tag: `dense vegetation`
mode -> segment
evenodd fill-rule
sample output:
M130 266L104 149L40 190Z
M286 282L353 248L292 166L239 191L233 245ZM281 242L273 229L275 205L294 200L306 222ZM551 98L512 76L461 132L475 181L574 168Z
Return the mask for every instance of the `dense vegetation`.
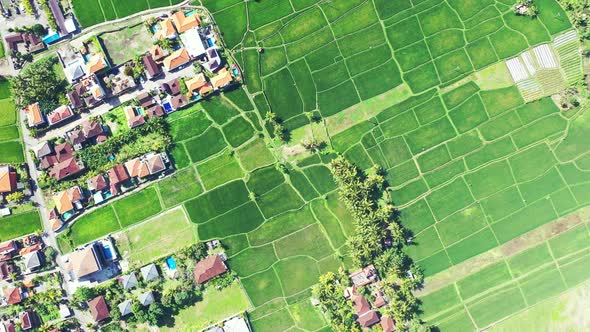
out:
M380 168L373 168L367 174L341 156L331 161L331 170L340 189L340 197L353 217L354 223L354 233L347 241L354 264L362 267L374 263L381 277L383 289L390 303L383 312L390 316L400 325L416 319L418 303L412 291L420 287L424 279L420 268L403 252L403 248L408 242L406 238L407 234L396 218L395 209L384 194L385 179ZM330 272L320 277L320 282L314 291L330 320L332 328L337 331L358 331L359 329L352 315L350 305L343 297L343 290L349 283L348 278L342 269L336 274Z
M48 113L52 111L60 105L60 98L64 98L66 81L59 79L54 71L50 70L57 60L57 58L53 57L43 59L32 64L21 71L18 75L10 80L13 93L14 102L18 108L23 108L38 101L42 112Z

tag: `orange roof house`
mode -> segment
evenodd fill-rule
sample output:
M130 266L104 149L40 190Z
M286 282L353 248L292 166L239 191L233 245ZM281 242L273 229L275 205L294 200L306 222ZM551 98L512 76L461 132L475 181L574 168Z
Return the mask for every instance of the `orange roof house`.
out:
M158 27L159 25L159 30L154 34L154 38L159 40L164 38L173 39L177 37L177 33L175 29L172 21L169 17L159 22Z
M165 67L167 71L170 71L175 69L189 62L190 61L190 57L186 49L184 47L174 52L167 57L163 60L164 67Z
M0 166L0 193L9 193L17 189L17 173L8 166Z
M29 126L38 126L45 123L45 120L43 115L39 107L39 103L36 103L29 105L24 108L24 111L27 116Z
M227 85L233 81L233 78L230 72L225 68L224 68L220 70L219 70L218 74L214 76L210 79L215 89L218 89L223 87Z
M135 158L135 159L130 160L125 163L125 167L131 178L132 177L137 177L142 178L146 177L150 175L150 172L148 168L147 163L143 163L139 158Z
M188 30L200 26L200 18L196 13L185 17L185 12L179 11L172 15L172 20L178 32L178 33L182 33Z
M79 186L75 186L67 190L62 191L53 196L53 200L55 204L55 208L60 215L70 211L74 210L74 203L82 199L82 194Z
M196 76L190 79L185 81L186 86L188 90L192 92L197 91L201 88L208 84L204 74L202 73L201 73Z
M129 128L133 128L141 125L145 123L145 121L144 116L140 114L136 114L135 110L132 106L128 106L124 108L124 112L126 117Z
M69 198L66 192L67 191L63 191L58 193L52 197L55 204L56 209L60 215L73 210L74 208L72 201Z
M149 53L152 57L157 63L161 63L162 59L167 55L168 55L168 51L167 51L163 49L158 45L154 45L150 48Z
M102 54L98 53L98 54L93 55L87 63L86 62L87 71L89 74L93 74L107 67L107 64Z

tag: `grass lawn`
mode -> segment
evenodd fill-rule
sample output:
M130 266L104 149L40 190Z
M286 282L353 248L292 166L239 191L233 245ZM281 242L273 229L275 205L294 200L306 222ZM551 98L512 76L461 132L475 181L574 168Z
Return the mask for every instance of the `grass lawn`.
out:
M147 45L151 45L152 43L151 37L143 23L125 29L110 33L101 34L100 36L105 46L107 52L114 64L120 64L137 56L145 53L147 49Z
M112 206L116 212L122 227L128 226L150 217L154 215L162 210L158 196L155 187L149 187L115 202Z
M105 206L89 213L76 220L70 228L69 236L75 246L81 245L120 229L121 227L115 214L112 206Z
M174 252L184 247L189 245L195 241L195 236L191 223L190 225L181 207L169 211L135 227L132 227L116 236L117 240L117 245L121 247L129 247L130 253L122 253L124 257L128 257L129 261L132 266L141 266L167 254Z
M173 328L166 327L160 328L160 331L197 331L221 320L225 318L244 311L250 307L248 299L245 293L240 286L239 282L235 282L229 287L225 288L220 291L210 287L206 289L203 295L203 300L188 308L181 310L179 314L174 317L175 323Z
M4 241L22 236L28 234L33 233L38 230L42 229L39 213L35 211L2 218L0 218L0 241Z

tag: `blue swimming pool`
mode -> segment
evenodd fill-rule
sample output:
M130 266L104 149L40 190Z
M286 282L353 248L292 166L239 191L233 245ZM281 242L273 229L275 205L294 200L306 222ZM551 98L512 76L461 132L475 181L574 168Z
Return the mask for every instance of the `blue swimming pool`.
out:
M109 245L103 245L103 249L104 255L106 260L111 260L112 258L112 253Z
M174 257L169 257L166 259L166 263L168 267L172 270L175 270L176 268L176 263L174 259L172 258Z
M210 38L208 38L207 41L209 47L213 47L214 45L214 43L212 39Z
M73 216L73 213L71 212L64 212L66 213L62 214L62 218L64 221L67 220Z
M173 111L171 104L169 102L165 102L162 104L164 108L166 113L172 113Z
M59 34L58 33L54 33L54 34L43 37L43 42L46 44L50 44L60 39L61 38Z

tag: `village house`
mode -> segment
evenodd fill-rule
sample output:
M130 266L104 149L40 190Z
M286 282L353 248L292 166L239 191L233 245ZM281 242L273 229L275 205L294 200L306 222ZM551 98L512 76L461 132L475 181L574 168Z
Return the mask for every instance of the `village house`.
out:
M125 300L118 305L118 308L122 317L123 317L132 313L132 301L130 300Z
M382 332L394 332L395 330L395 323L393 319L391 317L387 316L382 316L380 322L380 324L382 328Z
M214 90L211 84L207 82L205 75L203 73L199 73L199 74L192 78L185 81L186 86L188 91L194 94L195 93L202 96Z
M182 47L172 53L163 60L163 65L167 71L173 71L190 62L191 60L190 56L186 49L187 48Z
M96 53L92 55L91 55L87 62L86 63L86 72L89 74L95 74L109 67L108 63L107 63L103 54L101 53Z
M9 279L11 274L15 272L15 268L13 264L10 262L5 261L1 261L0 264L0 280L5 280Z
M13 170L11 166L7 165L2 165L0 168L0 198L2 194L3 195L8 194L17 190L17 173Z
M139 109L135 107L131 106L127 106L124 108L124 112L127 122L129 128L134 128L144 124L145 123L145 119L143 114L139 113Z
M379 316L376 311L372 310L370 304L364 296L360 294L354 294L351 298L353 304L353 308L357 316L357 322L364 328L368 328L380 322Z
M40 111L39 103L35 103L30 105L29 105L24 108L24 111L27 117L28 126L31 127L37 127L45 124L46 122L44 114Z
M30 273L38 269L42 266L42 258L39 251L38 250L30 252L24 255L23 256L24 261L24 265L28 273L29 272Z
M100 192L108 188L108 186L107 182L105 178L102 174L100 174L87 180L87 187L89 191L93 193L98 192Z
M41 51L45 49L46 47L41 38L33 33L13 33L5 37L6 44L8 45L8 49L12 52L18 52L22 54L36 53Z
M215 48L210 48L208 49L207 50L207 55L208 61L204 63L205 68L209 70L210 72L214 72L218 70L221 66L222 64L222 60L217 49Z
M155 99L146 91L145 91L141 93L136 97L141 107L144 108L144 109L153 105L156 103Z
M118 279L124 289L127 290L133 288L137 286L138 282L136 275L133 271L132 273L119 277Z
M39 160L39 169L44 170L54 166L56 164L71 158L73 158L73 150L70 144L66 142L60 144L53 148L50 142L46 141L39 146L36 153L37 157Z
M74 114L69 106L65 105L62 105L57 108L53 111L47 115L47 118L49 126L52 126L57 124L72 117Z
M197 283L202 284L224 273L228 270L224 262L219 255L215 254L208 257L198 262L193 270L193 274Z
M152 263L141 268L140 271L144 282L149 282L158 278L159 278L159 273L155 264Z
M119 164L108 170L107 173L109 180L109 190L112 195L118 195L121 190L121 185L128 181L130 178L124 165Z
M105 320L110 317L110 313L106 302L103 296L98 296L88 302L88 306L90 313L92 317L96 322L100 322Z
M218 70L218 74L210 78L211 83L216 90L219 89L223 88L227 86L231 83L233 82L233 77L229 71L225 68Z
M181 34L191 29L198 27L200 24L200 18L194 11L192 15L187 16L184 12L180 11L176 11L171 17L177 32Z
M17 287L9 286L4 289L4 297L6 304L10 305L14 305L19 303L22 302L23 298L23 293L21 288Z
M68 139L76 151L83 148L89 142L94 144L104 142L107 138L105 131L101 123L94 120L90 121L86 120L81 123L80 127L71 131L66 133Z
M9 240L11 241L7 241L0 244L0 261L4 261L8 260L12 258L17 254L18 254L18 247L17 243L13 240Z
M137 85L133 77L125 75L124 71L120 71L115 75L112 74L104 78L105 83L110 90L113 96L118 96L137 87Z
M27 309L19 315L20 324L21 329L25 331L28 330L33 329L37 325L34 311L30 309Z
M180 81L177 77L176 79L171 80L162 84L160 88L162 91L168 94L173 96L181 93L181 89L180 85Z
M138 296L138 300L141 305L145 307L146 306L148 306L155 301L154 295L153 295L152 291L146 291Z
M160 117L165 115L165 111L161 104L154 104L145 110L146 114L149 117L147 118Z
M72 90L67 93L72 108L77 109L92 108L97 106L103 102L106 96L105 90L104 89L95 75L91 75L84 78L78 83L74 85Z
M200 35L198 28L194 28L190 29L180 35L180 38L189 55L190 55L191 59L203 59L206 54L206 49L203 41Z
M179 95L172 96L169 101L171 108L175 111L187 106L189 102L187 97L183 94L179 94Z
M101 244L95 242L79 250L75 251L69 255L66 268L72 281L76 279L80 281L88 280L92 278L93 274L103 270L104 266L103 251Z
M156 28L157 30L155 34L154 35L154 39L158 40L165 39L175 39L178 35L175 29L171 18L166 18L164 19L159 21Z
M150 53L147 54L142 57L142 61L146 70L146 75L149 80L153 80L155 78L162 75L163 72L156 61Z
M148 177L152 175L158 174L167 169L168 158L165 153L149 153L140 157L132 159L126 162L125 163L125 167L130 177L132 178L137 177L135 178L143 179Z
M73 157L70 158L63 161L59 162L52 167L49 172L49 176L53 178L58 181L62 180L77 174L84 170L85 168L84 164L80 161L78 161Z
M4 321L0 322L0 331L5 332L16 332L16 329L14 323L10 321ZM3 328L4 330L1 329Z
M47 3L53 16L55 20L55 22L58 28L57 32L61 35L59 36L64 36L69 34L68 28L66 26L65 22L66 20L64 16L59 3L58 0L49 0L48 3Z
M71 44L65 43L58 48L57 52L58 58L64 70L65 75L69 82L73 84L78 80L85 76L87 73L84 59L81 53L72 48Z
M79 186L75 186L66 190L56 193L52 198L55 204L55 209L58 214L62 219L67 220L73 216L77 212L75 211L83 209L83 202L84 196Z
M359 287L367 285L373 282L378 280L377 270L372 264L350 274L349 276L355 286Z
M163 59L168 55L169 55L169 52L158 45L152 45L152 46L149 51L149 54L152 58L158 65L162 63Z

